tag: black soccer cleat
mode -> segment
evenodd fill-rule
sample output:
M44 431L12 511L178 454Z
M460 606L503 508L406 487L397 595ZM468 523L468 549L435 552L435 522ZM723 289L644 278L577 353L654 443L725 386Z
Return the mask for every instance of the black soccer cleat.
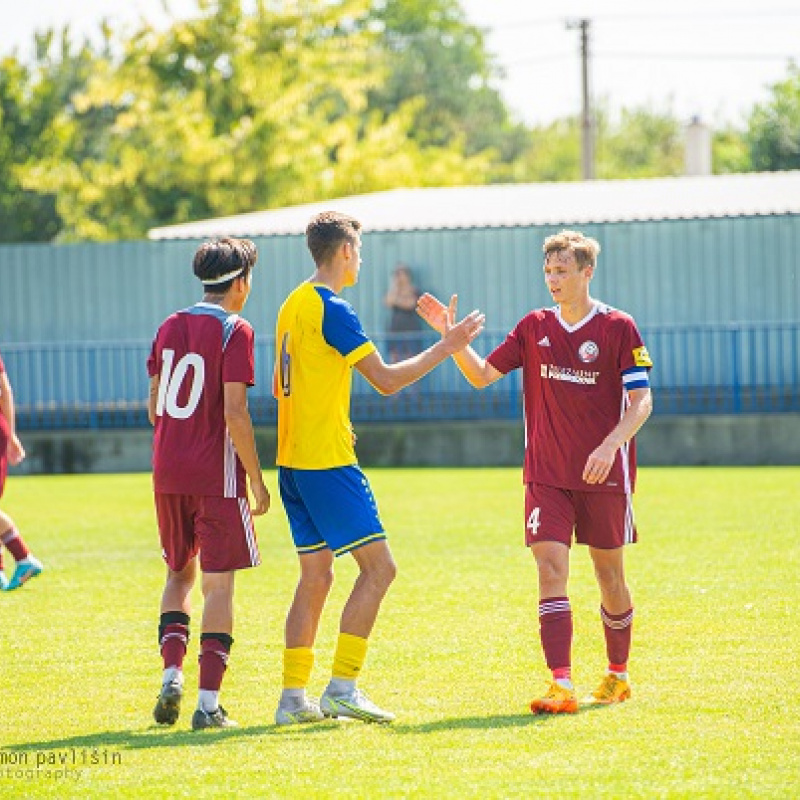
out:
M227 713L223 707L219 706L214 712L207 712L201 709L196 709L193 715L191 724L193 730L198 730L210 728L224 728L237 727L238 723L228 718Z
M180 705L183 693L183 686L176 678L163 685L153 712L154 719L157 723L165 725L174 725L179 716L180 710Z

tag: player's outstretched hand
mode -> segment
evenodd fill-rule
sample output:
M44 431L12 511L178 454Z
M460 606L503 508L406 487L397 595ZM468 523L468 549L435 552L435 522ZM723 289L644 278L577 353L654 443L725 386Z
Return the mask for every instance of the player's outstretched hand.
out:
M265 514L269 509L271 500L269 492L263 481L255 481L251 480L250 485L254 500L251 510L252 515L256 516Z
M455 321L457 309L457 295L453 294L446 310L443 340L451 354L461 351L471 343L483 330L486 316L478 310L474 310L457 323Z
M417 304L417 313L426 323L440 334L444 334L447 320L447 315L448 307L446 306L434 296L428 293L424 293L419 298Z

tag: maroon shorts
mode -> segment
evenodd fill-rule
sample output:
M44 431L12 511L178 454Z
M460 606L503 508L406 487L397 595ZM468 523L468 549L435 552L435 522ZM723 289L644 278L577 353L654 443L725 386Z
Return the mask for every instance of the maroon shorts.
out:
M525 495L526 546L542 541L556 541L571 546L573 531L577 543L600 549L613 549L638 541L630 494L569 490L533 483L527 483Z
M155 505L164 560L172 571L181 572L199 551L200 567L205 572L224 572L252 567L261 563L248 499L171 494L155 492Z

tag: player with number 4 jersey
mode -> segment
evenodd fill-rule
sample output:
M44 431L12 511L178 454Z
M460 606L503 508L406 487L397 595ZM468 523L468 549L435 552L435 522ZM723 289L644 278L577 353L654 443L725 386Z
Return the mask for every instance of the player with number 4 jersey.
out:
M183 692L182 666L189 638L190 596L199 566L203 574L204 607L202 624L198 705L192 720L192 729L234 726L217 699L232 645L234 571L258 565L260 559L251 514L264 514L269 506L269 495L263 480L245 393L254 382L254 337L252 327L238 315L248 299L257 252L249 240L223 239L203 244L194 256L194 272L206 289L202 302L170 316L158 329L148 361L150 380L149 418L154 427L153 470L156 510L163 553L169 571L162 598L159 637L164 666L161 691L153 714L158 723L171 725L177 721ZM247 478L256 504L251 510L247 489Z
M632 601L623 570L623 545L637 541L631 501L635 480L634 436L652 412L649 382L650 358L632 317L593 299L588 292L600 247L595 240L573 231L564 231L545 240L544 278L556 306L529 312L485 360L468 347L453 357L470 384L482 389L515 369L522 369L526 441L524 469L525 495L525 540L536 560L539 582L539 615L541 644L553 678L547 693L530 703L533 713L575 713L579 706L571 674L572 612L567 590L570 548L573 540L589 548L600 590L602 619L609 668L598 689L586 701L593 704L610 704L630 698L627 668L633 617ZM428 294L419 300L419 312L435 329L443 329L444 305Z

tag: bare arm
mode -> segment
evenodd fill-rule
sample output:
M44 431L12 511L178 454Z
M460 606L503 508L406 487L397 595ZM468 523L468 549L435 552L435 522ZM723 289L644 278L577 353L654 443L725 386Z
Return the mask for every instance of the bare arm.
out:
M264 482L256 446L252 423L247 405L247 386L243 383L224 383L224 411L226 424L237 453L249 478L250 488L255 501L252 511L254 515L264 514L268 510L271 498Z
M590 484L599 484L605 481L613 465L617 451L638 432L651 414L653 406L651 392L649 388L632 389L629 394L630 404L623 415L619 422L599 446L589 456L582 475L584 481Z
M497 370L468 346L454 354L454 359L459 369L467 380L473 387L481 389L497 381L504 374ZM417 312L433 329L440 333L444 333L447 311L447 307L431 294L425 293L419 299L417 305Z
M16 427L15 408L13 391L6 373L2 372L0 375L0 412L7 420L10 436L7 448L7 452L9 463L13 465L19 464L25 457L25 451L16 433Z
M393 364L386 364L380 354L375 350L355 364L355 368L382 394L390 395L415 382L431 371L450 356L463 349L482 332L485 316L474 310L458 323L454 323L457 298L453 296L446 318L441 340L426 350L412 357Z
M155 427L157 401L160 381L158 375L151 376L150 381L148 401L148 418L151 425Z
M441 341L423 352L402 361L395 363L387 364L377 350L372 352L356 363L355 367L377 391L384 395L392 395L412 384L431 371L450 356Z

